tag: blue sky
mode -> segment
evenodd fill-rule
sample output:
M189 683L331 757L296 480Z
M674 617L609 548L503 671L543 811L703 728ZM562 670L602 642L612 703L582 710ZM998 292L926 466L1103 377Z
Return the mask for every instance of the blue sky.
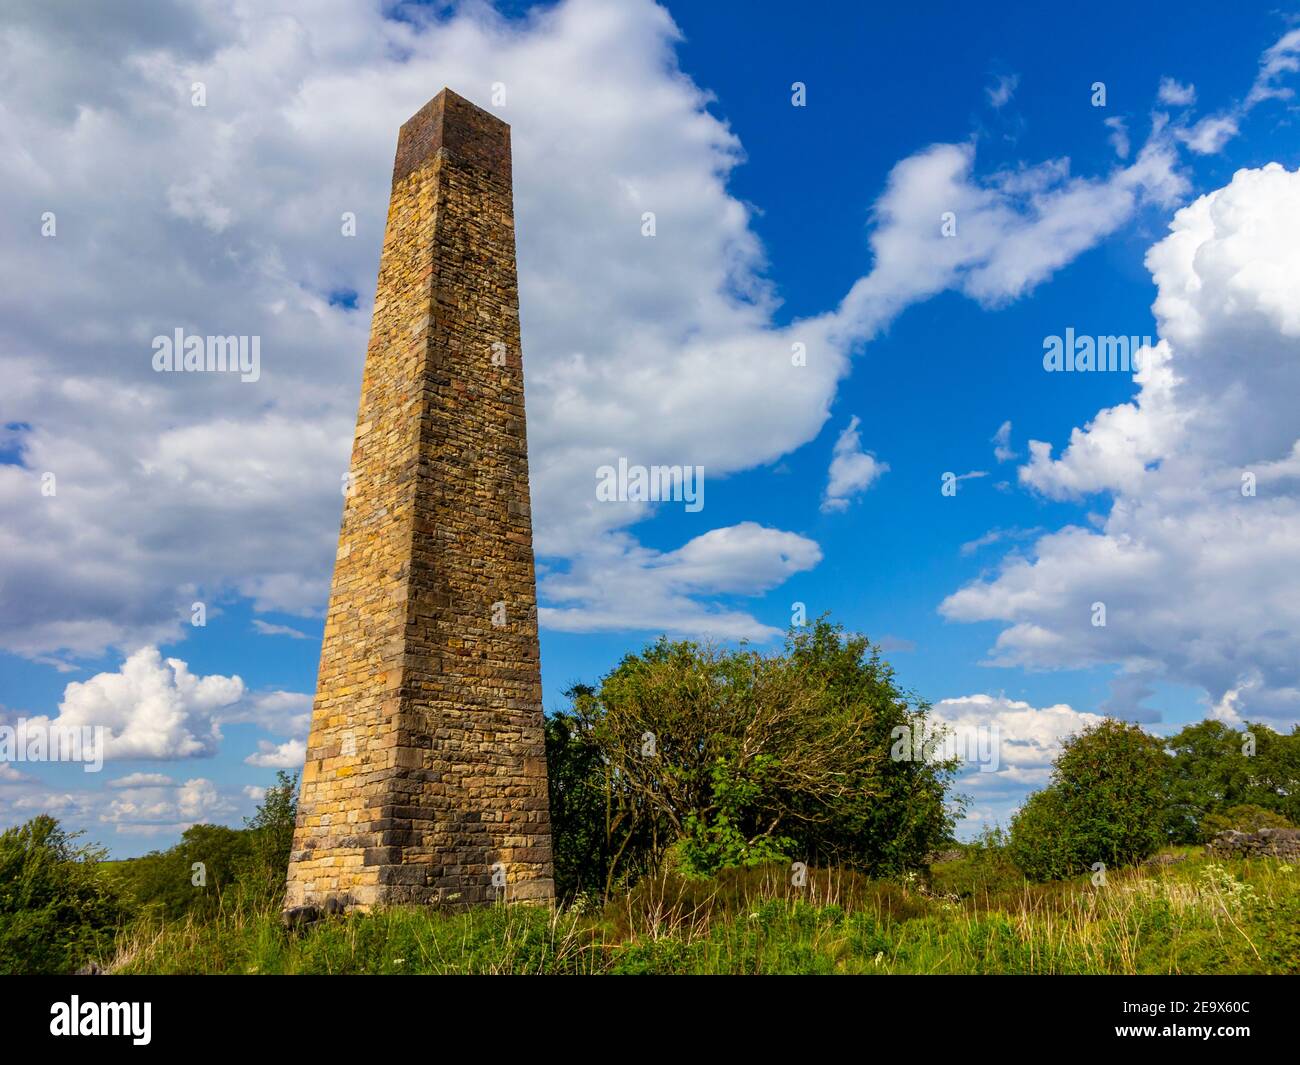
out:
M500 80L514 134L523 324L539 563L545 708L662 632L777 644L797 601L883 643L901 681L953 722L1001 724L1003 771L976 777L972 821L1004 819L1045 776L1058 738L1109 709L1164 731L1209 714L1288 727L1300 716L1294 586L1300 539L1293 460L1296 273L1287 259L1297 142L1292 89L1300 46L1288 14L1260 6L1100 4L1078 13L1038 5L832 6L794 18L788 5L633 3L339 9L335 18L246 15L163 1L110 33L126 59L107 67L91 55L94 25L72 30L21 4L0 37L13 61L0 91L26 147L6 161L4 371L15 387L0 404L0 530L11 549L0 579L0 704L9 718L104 713L125 740L99 776L61 765L19 765L0 778L0 822L52 808L124 857L170 843L193 819L239 823L279 767L297 765L316 665L397 125L445 84L485 106ZM262 334L263 382L161 381L148 370L148 338L181 325L199 332ZM592 501L596 465L617 457L705 466L705 509L601 510ZM1046 374L1042 343L1070 327L1078 334L1162 337L1177 386L1118 373ZM826 505L834 448L856 418L846 449L888 467ZM1260 471L1261 505L1242 509L1232 488L1241 469ZM41 472L59 472L57 508L36 503ZM1088 620L1094 598L1112 611L1104 636ZM806 340L810 366L791 369L784 352ZM337 217L356 211L358 238L339 239ZM653 245L637 232L644 208L658 215ZM186 624L193 600L208 605L206 627ZM53 241L38 235L44 210L60 219ZM187 688L168 657L211 684ZM945 209L956 211L956 237L938 235ZM941 495L943 473L977 474ZM188 100L193 80L208 86L205 109Z

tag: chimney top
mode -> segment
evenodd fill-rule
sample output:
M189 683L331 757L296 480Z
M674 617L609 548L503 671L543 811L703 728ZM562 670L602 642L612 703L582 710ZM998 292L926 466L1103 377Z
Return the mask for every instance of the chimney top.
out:
M394 185L431 163L440 149L445 149L456 162L481 169L509 185L511 177L510 126L498 117L478 107L448 88L444 88L401 126L393 174Z

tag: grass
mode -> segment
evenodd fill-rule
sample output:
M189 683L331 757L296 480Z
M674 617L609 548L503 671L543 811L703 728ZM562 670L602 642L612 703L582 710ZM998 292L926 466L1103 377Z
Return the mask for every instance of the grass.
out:
M623 974L965 973L1084 974L1300 973L1300 868L1268 857L1219 863L1189 848L1177 864L1109 872L1105 886L1093 887L1090 878L1028 886L993 853L969 849L965 858L935 866L929 880L873 881L846 870L810 870L806 887L794 888L784 866L728 871L712 881L654 878L594 914L505 906L454 913L398 907L324 921L298 934L284 933L274 912L221 912L209 921L142 922L123 932L105 969L116 973Z

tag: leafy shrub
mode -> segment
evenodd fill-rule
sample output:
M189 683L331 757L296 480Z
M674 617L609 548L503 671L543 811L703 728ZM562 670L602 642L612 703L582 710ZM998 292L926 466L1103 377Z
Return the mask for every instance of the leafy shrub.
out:
M655 842L646 820L634 818L635 804L629 800L614 810L609 768L591 734L589 724L576 714L562 711L548 716L544 722L556 894L569 905L589 906L618 881L632 882L644 869L647 856L655 851ZM571 699L592 698L595 689L577 685L566 693Z
M76 841L78 834L64 831L56 819L42 814L23 825L0 834L0 974L56 974L70 972L111 945L116 928L126 917L125 909L100 866L104 851Z
M1042 881L1066 878L1088 866L1080 860L1076 841L1068 827L1068 813L1062 791L1049 787L1030 796L1013 818L1010 836L1009 853L1016 866L1031 880Z
M1134 863L1154 853L1166 838L1165 824L1168 760L1160 742L1134 724L1107 719L1067 740L1055 763L1049 787L1031 796L1012 821L1010 851L1013 860L1030 880L1060 879L1084 871L1099 861L1111 868Z
M165 851L157 851L117 864L119 882L142 911L155 916L176 919L191 913L198 917L208 917L220 907L222 895L235 883L237 867L246 859L247 841L244 833L224 826L197 824L185 830L179 843ZM202 865L201 878L195 865Z
M604 873L603 893L672 857L681 872L697 875L776 860L832 861L884 876L924 866L926 853L950 837L953 813L944 800L955 762L890 757L897 729L927 732L928 706L909 698L870 642L823 620L788 635L784 654L765 656L746 649L731 651L664 639L627 658L595 687L574 687L572 709L548 723L557 880L588 889Z
M268 788L252 819L246 819L245 848L236 865L236 875L242 902L256 906L266 903L274 907L283 900L297 814L297 775L277 771L277 784Z

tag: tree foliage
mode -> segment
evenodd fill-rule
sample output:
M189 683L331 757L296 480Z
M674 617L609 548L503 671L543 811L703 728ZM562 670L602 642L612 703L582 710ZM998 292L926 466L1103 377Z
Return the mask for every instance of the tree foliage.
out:
M891 670L868 641L824 620L789 634L784 653L766 657L750 649L723 650L689 641L662 640L624 659L598 686L571 689L572 710L552 718L548 731L558 878L562 886L598 887L605 892L670 856L688 873L700 874L777 859L840 862L885 875L924 865L926 853L951 835L952 819L944 794L955 767L952 762L893 759L891 737L897 727L926 729L928 708L900 692Z
M1049 787L1032 795L1012 820L1010 844L1011 857L1028 878L1036 880L1058 879L1084 871L1101 861L1109 868L1132 864L1154 853L1166 839L1165 818L1169 776L1169 757L1160 741L1132 723L1107 719L1066 740L1053 768Z
M127 916L120 899L100 867L105 852L94 846L77 842L79 834L66 832L52 816L40 815L22 825L0 833L0 974L58 974L72 971L82 962L107 948L118 925Z
M1171 842L1196 843L1207 836L1202 822L1212 815L1222 815L1231 808L1248 805L1272 812L1292 823L1300 823L1300 728L1283 735L1263 725L1247 723L1239 730L1219 721L1207 720L1186 726L1166 742L1172 755L1168 809L1168 825Z

